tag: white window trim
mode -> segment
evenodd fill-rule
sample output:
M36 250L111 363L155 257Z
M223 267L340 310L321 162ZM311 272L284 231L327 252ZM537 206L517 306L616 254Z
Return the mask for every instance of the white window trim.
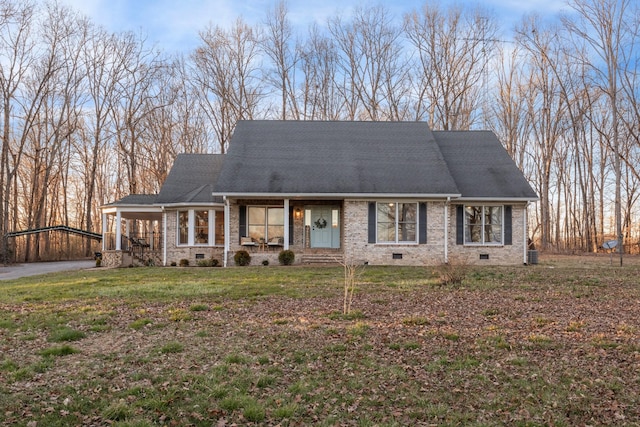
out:
M499 247L504 246L504 242L505 238L504 233L504 225L505 205L499 204L474 204L471 203L463 205L463 213L464 217L463 224L463 238L464 246L477 247ZM501 207L501 221L500 225L501 229L501 233L500 242L490 242L488 243L484 242L484 229L485 225L484 221L485 217L484 211L485 207ZM481 205L482 209L482 223L481 225L483 232L481 233L483 241L478 243L474 242L467 242L466 235L467 237L467 228L468 224L467 222L466 207L476 207Z
M386 201L380 201L376 202L376 216L375 220L376 226L376 245L406 245L408 246L413 245L418 245L419 239L419 234L421 225L419 221L420 210L419 202L398 200L399 201L391 200ZM398 240L398 205L402 203L403 204L414 204L416 208L416 218L415 241L402 241ZM395 220L395 231L396 241L380 241L378 234L378 204L388 204L392 202L395 206L396 211ZM426 227L426 224L423 225Z
M215 217L216 209L204 208L196 208L192 209L184 209L176 211L176 247L209 247L224 246L222 245L216 245L215 242L216 238L215 233ZM208 243L204 244L200 243L196 245L195 241L195 211L208 211L208 219L209 239ZM188 243L180 243L180 212L188 212Z

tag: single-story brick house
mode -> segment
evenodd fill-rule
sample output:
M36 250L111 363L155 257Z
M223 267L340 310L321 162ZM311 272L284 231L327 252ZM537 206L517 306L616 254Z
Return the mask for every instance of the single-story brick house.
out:
M241 121L237 125L226 154L182 154L178 156L158 195L131 195L102 207L105 263L109 265L127 265L136 259L166 266L186 258L194 266L199 260L215 258L225 265L233 265L233 256L237 250L249 250L255 265L265 260L275 264L280 250L291 249L296 255L296 262L335 261L391 265L436 265L454 259L476 264L527 264L527 205L538 197L495 135L488 131L433 131L423 122Z

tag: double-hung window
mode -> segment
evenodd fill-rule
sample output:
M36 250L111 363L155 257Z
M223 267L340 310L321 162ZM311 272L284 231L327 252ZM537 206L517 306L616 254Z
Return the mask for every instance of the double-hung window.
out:
M418 203L391 202L389 203L377 203L377 243L417 243L417 221Z
M189 245L189 211L178 211L178 245Z
M503 243L503 206L480 206L465 206L464 211L464 244L493 245L498 245Z
M194 236L196 245L208 245L210 241L209 240L209 233L210 235L209 226L209 210L195 210L194 213L195 227L194 232L195 232Z

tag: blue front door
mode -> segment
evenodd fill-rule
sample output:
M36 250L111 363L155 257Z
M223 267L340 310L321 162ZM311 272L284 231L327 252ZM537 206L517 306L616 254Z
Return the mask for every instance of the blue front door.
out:
M310 248L340 248L340 235L339 208L328 206L313 206L306 209L306 217L305 222L310 228Z

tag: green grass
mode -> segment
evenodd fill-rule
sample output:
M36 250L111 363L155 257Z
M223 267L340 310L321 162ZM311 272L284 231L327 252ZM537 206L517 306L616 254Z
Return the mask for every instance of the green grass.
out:
M640 417L636 410L640 393L640 370L636 363L640 339L637 311L627 303L639 300L638 267L611 268L562 265L554 262L553 266L470 268L463 284L454 287L440 286L432 268L367 267L357 285L352 314L342 315L342 267L252 267L211 270L194 268L138 268L67 273L0 283L0 348L0 425L106 425L121 426L180 425L347 425L370 426L423 425L639 425Z
M160 352L163 354L169 354L180 353L184 351L184 345L178 342L173 341L165 344L160 348Z
M43 349L40 353L43 356L47 357L51 356L56 357L64 356L76 353L78 352L78 350L68 345L63 345L61 346L56 346Z
M60 342L77 341L83 339L86 335L84 332L67 327L64 327L53 331L49 337L49 342Z

